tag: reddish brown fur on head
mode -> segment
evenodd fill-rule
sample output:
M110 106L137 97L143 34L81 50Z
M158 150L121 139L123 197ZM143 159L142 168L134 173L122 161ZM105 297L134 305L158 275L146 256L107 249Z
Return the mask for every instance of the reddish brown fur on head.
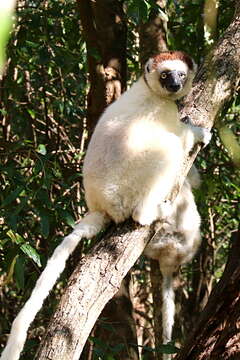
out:
M189 69L192 70L194 69L194 65L193 61L190 56L189 56L185 53L181 51L166 51L168 52L163 52L159 54L152 57L153 61L153 68L157 69L157 64L167 60L180 60L184 62L188 65Z

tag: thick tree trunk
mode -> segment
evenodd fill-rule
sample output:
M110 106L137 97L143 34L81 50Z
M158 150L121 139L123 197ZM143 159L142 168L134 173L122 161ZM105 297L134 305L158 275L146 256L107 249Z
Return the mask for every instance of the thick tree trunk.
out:
M144 65L149 58L154 55L160 52L168 50L166 40L166 27L167 21L162 18L159 14L159 10L153 7L149 16L149 20L146 22L141 24L139 32L140 44L140 59L141 65ZM155 4L162 8L163 13L164 12L165 4L166 0L155 0Z
M240 229L237 234L233 237L233 244L223 276L212 292L209 299L208 303L205 308L194 331L179 355L176 358L176 360L200 360L204 359L219 360L232 360L240 358L240 270L239 262L240 256Z
M148 241L154 233L154 228L135 228L131 221L110 230L102 241L82 260L70 279L69 284L53 317L37 356L38 360L55 359L78 360L82 348L95 322L104 306L119 288L121 281L143 250ZM218 113L223 105L231 96L239 79L240 71L240 50L239 46L240 36L240 19L239 15L240 5L238 0L236 15L232 23L227 30L225 35L210 55L207 63L200 70L197 83L189 97L184 113L189 115L197 123L211 128ZM169 198L173 200L201 146L197 145L190 155L186 153L186 162L175 186ZM225 288L232 291L230 303L232 310L239 300L238 295L234 288L239 280L235 271L230 279L232 288ZM204 343L208 344L207 338ZM233 310L230 315L233 316ZM222 317L228 314L224 313Z
M88 95L87 116L87 127L91 135L100 116L106 107L108 105L120 96L121 92L126 88L126 39L127 30L122 7L122 2L117 0L77 0L80 16L83 34L86 41L90 87Z

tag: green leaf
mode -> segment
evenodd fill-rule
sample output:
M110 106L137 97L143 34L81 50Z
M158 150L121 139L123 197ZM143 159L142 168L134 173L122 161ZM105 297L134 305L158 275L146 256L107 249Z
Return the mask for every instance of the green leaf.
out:
M14 201L21 193L24 189L24 186L19 186L13 191L3 200L1 208L2 207L4 207L8 205Z
M36 112L34 110L30 109L27 110L31 117L34 119L36 118Z
M9 283L12 279L12 277L14 272L16 261L18 257L18 255L16 255L11 262L9 270L7 274L7 276L5 280L3 281L3 285L5 285Z
M107 355L107 360L116 360L114 359L116 358L111 355Z
M46 148L44 144L39 144L37 148L37 152L38 152L43 155L46 155L47 153L47 152Z
M7 233L7 237L8 235L12 241L17 244L21 244L25 242L25 240L22 236L15 232L11 230L10 229Z
M41 261L40 256L37 252L31 245L27 244L24 244L20 246L20 249L40 267L41 267Z
M174 354L179 352L180 350L171 343L166 344L160 345L160 346L156 348L156 352L162 353L165 354Z
M61 218L62 218L64 222L73 228L74 228L75 224L75 221L71 214L66 210L60 209L59 210L59 214Z
M41 204L45 204L43 205L45 206L49 209L51 209L52 205L52 202L50 200L48 190L42 189L40 189L37 193L36 195L36 199L39 205ZM39 212L42 211L42 210L43 209L39 209ZM44 210L46 214L47 213L44 209L43 212Z
M49 215L40 211L40 223L41 229L41 233L46 239L49 235L50 226L49 219Z
M12 241L17 244L20 245L20 248L22 251L24 253L30 258L40 267L41 267L41 263L40 256L37 252L31 245L27 244L25 239L22 236L15 232L11 230L10 229L7 233L7 237L8 235Z
M35 164L34 168L33 166L33 171L34 175L38 175L43 169L43 165L41 161L39 159Z
M14 270L16 282L19 289L24 289L25 279L24 272L25 274L25 261L23 257L22 256L18 256L16 260L15 268Z
M35 43L31 41L27 40L26 43L29 47L36 48L36 49L39 48L39 43Z

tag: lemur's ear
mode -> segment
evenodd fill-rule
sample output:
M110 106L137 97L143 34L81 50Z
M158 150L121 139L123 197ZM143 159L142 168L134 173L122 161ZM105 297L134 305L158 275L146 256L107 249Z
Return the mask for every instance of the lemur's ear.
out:
M150 58L145 65L145 73L150 73L155 70L153 66L154 61L153 58Z

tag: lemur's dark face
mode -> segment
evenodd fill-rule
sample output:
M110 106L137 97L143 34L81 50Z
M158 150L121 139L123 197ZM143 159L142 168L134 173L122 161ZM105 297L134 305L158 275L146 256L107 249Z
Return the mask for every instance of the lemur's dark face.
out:
M156 73L158 77L159 87L161 92L166 94L167 97L175 98L182 97L181 93L186 83L189 72L188 65L184 61L175 59L169 59L161 62L157 64Z
M167 91L175 93L182 89L183 88L186 81L186 79L187 75L185 71L181 70L182 71L174 70L165 70L160 73L159 81L163 89L164 87Z
M145 68L145 78L147 83L149 87L155 94L159 94L160 97L167 98L175 100L180 98L186 95L189 91L191 87L195 71L194 62L190 69L188 62L183 59L173 58L161 59L161 53L157 58L153 58L149 60Z

